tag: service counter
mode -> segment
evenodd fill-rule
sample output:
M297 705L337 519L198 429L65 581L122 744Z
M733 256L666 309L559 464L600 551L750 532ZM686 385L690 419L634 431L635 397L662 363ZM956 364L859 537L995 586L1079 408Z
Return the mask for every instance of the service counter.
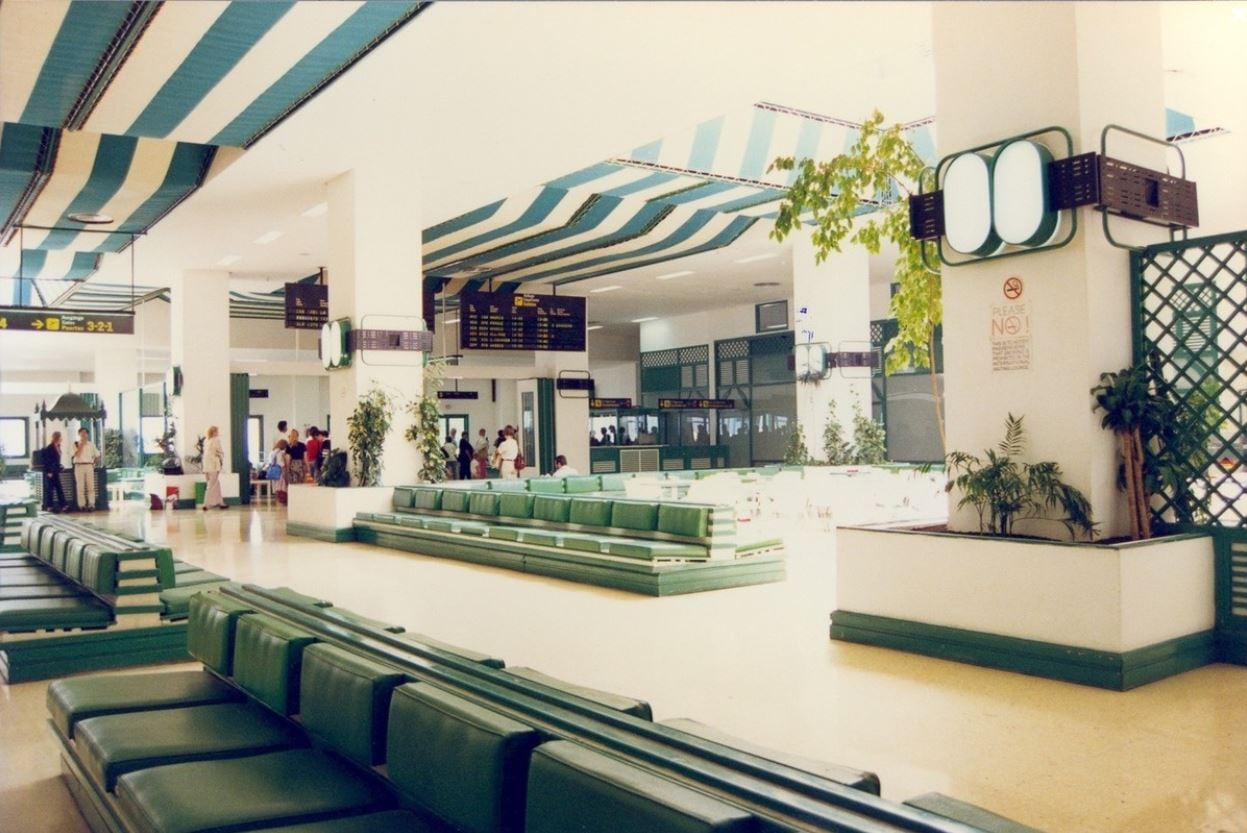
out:
M597 446L590 448L590 474L637 473L694 470L721 469L727 467L727 447L720 445L703 445L686 446L662 445Z

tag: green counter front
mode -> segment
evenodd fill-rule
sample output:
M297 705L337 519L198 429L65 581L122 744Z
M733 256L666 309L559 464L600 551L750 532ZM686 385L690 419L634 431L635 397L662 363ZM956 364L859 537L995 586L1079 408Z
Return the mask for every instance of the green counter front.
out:
M727 467L727 447L720 445L700 445L682 446L660 445L632 445L628 446L599 446L590 448L590 474L634 473L718 469Z

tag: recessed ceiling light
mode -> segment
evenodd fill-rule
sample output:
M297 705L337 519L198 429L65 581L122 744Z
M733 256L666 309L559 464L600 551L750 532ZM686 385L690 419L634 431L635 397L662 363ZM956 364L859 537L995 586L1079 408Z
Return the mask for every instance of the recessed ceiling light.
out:
M781 285L778 281L762 281L760 282L756 282L752 285L760 288L769 287L777 287Z
M636 319L632 319L632 323L643 323L658 320L654 315L649 317L644 317Z
M685 270L656 276L656 280L668 280L693 274L695 273L691 270Z
M774 258L778 256L778 253L772 252L735 260L734 262L738 264L743 264L765 260Z
M619 290L623 288L621 285L610 285L608 286L591 289L589 293L601 293Z
M586 327L586 331L591 331L603 329L603 325L591 325Z
M284 231L275 230L266 233L253 241L255 244L266 245L284 236Z
M312 218L324 215L328 210L328 206L327 202L322 202L313 206L302 212L302 216Z
M83 212L74 212L66 215L69 220L80 223L87 224L110 224L115 222L114 218L108 215L99 213Z
M220 259L217 263L218 266L227 267L237 262L242 259L241 256L234 254L230 254Z
M460 323L460 318L456 318L446 319L443 323L447 325Z

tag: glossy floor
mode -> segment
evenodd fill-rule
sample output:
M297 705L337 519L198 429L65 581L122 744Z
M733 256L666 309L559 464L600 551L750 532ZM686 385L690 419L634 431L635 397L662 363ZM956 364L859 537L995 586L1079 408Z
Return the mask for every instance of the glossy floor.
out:
M1052 833L1247 833L1247 668L1214 666L1121 694L827 640L827 622L833 599L834 539L812 526L790 533L790 576L781 584L658 599L357 545L333 545L285 537L282 510L155 513L130 508L109 518L172 546L178 556L234 578L269 585L289 585L349 608L577 682L647 698L660 718L690 716L756 742L875 771L881 776L885 795L898 800L933 789L977 803ZM87 830L58 776L57 749L44 722L45 682L0 688L0 829L68 833Z

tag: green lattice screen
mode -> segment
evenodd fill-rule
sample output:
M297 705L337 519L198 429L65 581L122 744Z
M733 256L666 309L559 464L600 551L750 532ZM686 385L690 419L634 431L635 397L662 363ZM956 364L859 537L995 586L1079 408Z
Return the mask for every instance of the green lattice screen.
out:
M1166 484L1152 505L1157 517L1168 523L1196 523L1227 527L1247 526L1247 400L1247 231L1163 244L1131 253L1135 298L1135 361L1153 361L1174 394L1202 416L1205 456L1198 455L1177 482Z

